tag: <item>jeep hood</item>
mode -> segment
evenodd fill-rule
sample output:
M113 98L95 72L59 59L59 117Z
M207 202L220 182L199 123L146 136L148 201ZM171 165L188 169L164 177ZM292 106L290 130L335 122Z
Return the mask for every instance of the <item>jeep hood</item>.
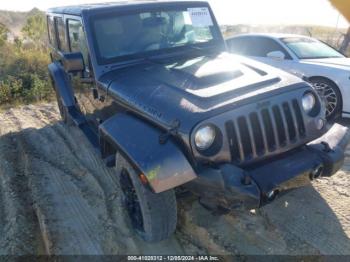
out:
M305 83L299 79L284 72L243 57L223 53L214 57L201 57L172 61L163 62L148 61L144 63L117 69L106 74L100 79L100 83L108 89L108 94L118 100L129 108L163 126L170 127L174 120L180 120L180 129L186 132L190 131L196 123L246 103L251 103L264 99L268 100L271 95L275 95L285 92L288 88L305 87Z

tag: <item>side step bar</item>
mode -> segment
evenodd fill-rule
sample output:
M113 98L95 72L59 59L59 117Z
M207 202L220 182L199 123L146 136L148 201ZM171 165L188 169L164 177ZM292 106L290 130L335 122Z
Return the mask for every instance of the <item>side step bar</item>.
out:
M77 110L75 106L72 106L68 107L68 113L71 119L75 125L79 127L81 125L87 123L87 121L85 117Z

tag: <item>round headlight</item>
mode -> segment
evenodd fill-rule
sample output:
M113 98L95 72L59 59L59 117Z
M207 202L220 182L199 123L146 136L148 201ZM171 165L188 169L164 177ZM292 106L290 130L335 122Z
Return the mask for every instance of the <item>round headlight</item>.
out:
M311 93L307 93L303 96L302 101L302 105L305 112L308 113L312 111L316 105L316 98L314 94Z
M195 142L196 147L200 150L205 150L207 149L214 143L216 135L216 132L214 127L208 125L208 126L201 127L195 134L194 140Z

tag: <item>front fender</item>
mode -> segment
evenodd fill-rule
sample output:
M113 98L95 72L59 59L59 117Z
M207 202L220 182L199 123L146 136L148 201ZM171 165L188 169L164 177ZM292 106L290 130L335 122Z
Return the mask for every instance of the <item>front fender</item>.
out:
M164 145L159 143L160 130L131 115L125 114L119 114L102 123L99 128L100 138L105 140L114 145L118 151L122 152L139 172L146 176L150 185L154 192L159 193L176 187L191 181L197 177L188 161L182 152L170 138Z
M49 72L51 79L52 77L54 87L56 91L61 99L64 106L68 108L68 107L76 105L75 104L74 94L69 78L68 80L68 76L61 65L57 63L51 63L48 67Z

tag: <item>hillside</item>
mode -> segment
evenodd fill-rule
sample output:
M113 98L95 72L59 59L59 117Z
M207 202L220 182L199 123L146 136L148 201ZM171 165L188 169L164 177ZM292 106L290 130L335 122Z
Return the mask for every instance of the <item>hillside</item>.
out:
M21 30L25 23L28 17L37 13L39 13L43 14L45 13L36 8L35 8L28 12L18 12L10 11L0 10L0 23L4 24L15 36L20 36L21 34Z

